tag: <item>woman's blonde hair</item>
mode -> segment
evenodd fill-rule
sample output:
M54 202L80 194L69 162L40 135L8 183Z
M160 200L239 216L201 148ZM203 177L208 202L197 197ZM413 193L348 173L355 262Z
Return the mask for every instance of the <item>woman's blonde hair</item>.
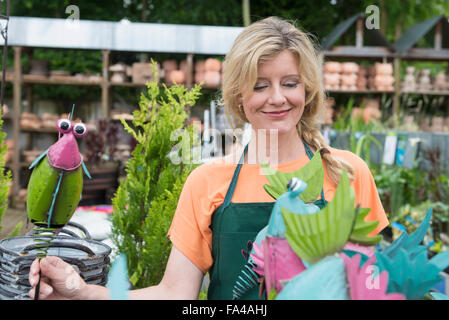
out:
M322 83L320 62L313 44L308 35L297 28L294 24L276 17L269 17L254 23L243 30L235 40L231 49L225 57L222 87L222 96L226 113L238 124L248 122L240 105L243 90L253 88L257 80L257 70L259 64L271 59L284 50L289 50L297 59L300 76L305 89L305 107L300 121L297 126L299 135L310 147L320 152L325 162L329 176L334 183L338 184L343 169L347 170L349 177L353 179L354 171L351 165L343 160L332 156L327 148L324 138L318 128L318 120L325 110L324 101L325 95Z

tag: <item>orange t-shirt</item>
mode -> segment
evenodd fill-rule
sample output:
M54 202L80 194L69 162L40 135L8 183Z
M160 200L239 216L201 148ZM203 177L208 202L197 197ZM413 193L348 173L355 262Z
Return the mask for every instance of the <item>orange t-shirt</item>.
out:
M212 214L223 202L237 164L236 161L229 161L230 157L224 157L199 166L188 177L181 193L177 207L168 235L174 246L196 265L203 273L207 272L212 265L212 232L210 228ZM328 148L332 155L347 161L352 165L355 171L355 178L351 184L355 192L356 203L365 208L371 208L370 212L364 221L379 221L378 227L369 235L375 235L388 225L388 221L379 197L374 180L368 167L363 160L351 152L332 148ZM233 197L231 202L238 203L261 202L274 202L275 200L263 189L263 185L269 184L267 179L261 172L261 166L253 164L243 164L240 171ZM276 167L277 171L288 172L295 171L302 167L310 160L305 156L294 161L282 164ZM325 199L331 201L337 188L328 177L324 164L325 174L323 187Z

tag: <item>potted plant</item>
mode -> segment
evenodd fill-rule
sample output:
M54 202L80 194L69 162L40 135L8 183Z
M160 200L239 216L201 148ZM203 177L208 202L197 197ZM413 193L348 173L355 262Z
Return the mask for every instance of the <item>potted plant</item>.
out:
M114 123L108 119L99 119L95 121L96 129L89 132L89 138L85 140L85 162L92 179L85 178L83 184L83 195L79 205L96 204L110 204L113 194L118 186L118 180L119 162L114 156L119 139L119 124Z

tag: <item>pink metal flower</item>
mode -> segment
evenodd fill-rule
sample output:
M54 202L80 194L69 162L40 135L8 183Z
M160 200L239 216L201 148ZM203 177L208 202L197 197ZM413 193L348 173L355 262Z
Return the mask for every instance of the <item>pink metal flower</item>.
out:
M360 268L359 266L361 258L361 255L357 254L350 258L345 254L343 253L340 255L345 263L350 295L351 300L405 300L405 297L399 293L386 293L388 285L388 272L385 271L379 274L379 268L374 264L375 260L374 256Z

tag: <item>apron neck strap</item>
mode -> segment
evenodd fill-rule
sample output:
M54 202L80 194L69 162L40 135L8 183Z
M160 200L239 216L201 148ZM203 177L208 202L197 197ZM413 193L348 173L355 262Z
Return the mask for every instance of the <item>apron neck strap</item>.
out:
M304 141L303 139L303 145L304 143L305 150L310 161L312 159L314 155L310 148ZM324 201L326 201L324 196L324 192L322 187L321 194L321 199Z
M313 158L314 155L309 146L303 141L303 144L305 148L306 153L309 159L309 160Z
M237 183L238 177L246 154L248 149L248 144L247 144L244 149L243 153L240 159L234 172L232 180L230 185L228 189L222 206L221 206L223 209L227 207L231 201L232 197L234 193L235 187Z

